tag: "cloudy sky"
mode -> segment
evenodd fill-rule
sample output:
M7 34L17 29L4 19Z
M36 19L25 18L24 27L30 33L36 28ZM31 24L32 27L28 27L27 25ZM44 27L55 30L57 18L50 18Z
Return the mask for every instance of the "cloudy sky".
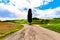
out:
M8 19L12 20L10 19L26 19L27 17L27 13L29 8L33 9L32 10L33 17L44 18L60 18L60 0L0 0L0 20L4 20Z

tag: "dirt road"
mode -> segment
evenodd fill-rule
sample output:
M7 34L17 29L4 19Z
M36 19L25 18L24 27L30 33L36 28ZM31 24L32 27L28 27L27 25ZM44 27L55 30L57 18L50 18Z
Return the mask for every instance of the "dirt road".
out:
M17 32L13 34L8 36L5 38L3 39L6 40L60 40L60 34L49 30L38 26L39 25L30 25L24 24L24 28L21 30L20 30Z

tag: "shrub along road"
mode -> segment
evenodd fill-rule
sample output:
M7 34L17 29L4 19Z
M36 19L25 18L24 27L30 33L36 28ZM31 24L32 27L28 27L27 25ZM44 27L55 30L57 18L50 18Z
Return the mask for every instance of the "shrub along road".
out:
M38 25L30 25L24 24L24 28L13 34L8 36L5 38L3 39L6 40L60 40L60 33L57 33L53 31L43 28Z

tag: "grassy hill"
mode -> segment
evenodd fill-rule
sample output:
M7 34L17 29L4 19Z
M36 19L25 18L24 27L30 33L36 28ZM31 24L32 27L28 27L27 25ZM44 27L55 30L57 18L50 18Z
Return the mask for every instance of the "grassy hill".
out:
M28 24L27 20L25 19L21 20L12 20L0 21L0 40L6 36L19 30L23 28L24 27L20 24ZM32 21L33 19L32 24L36 24L41 26L42 27L46 28L53 31L60 33L60 18L47 19L45 19L33 18Z
M33 18L32 21L33 19L32 24L37 24L45 28L49 29L53 31L58 32L60 33L60 18L47 19L45 19ZM28 24L27 20L14 20L16 21L11 21L16 23L19 24Z
M32 23L35 24L37 24L45 28L52 30L56 32L59 32L60 34L60 18L54 18L52 19L45 19L35 20L34 19ZM49 20L50 21L45 21L43 20ZM41 22L42 20L44 21L43 22Z
M60 18L47 19L34 18L33 17L32 21L33 19L32 24L37 24L45 28L52 30L56 32L59 32L60 34ZM7 22L12 22L18 24L28 24L27 20L25 19L21 20L10 20ZM6 21L5 20L5 22L6 22Z

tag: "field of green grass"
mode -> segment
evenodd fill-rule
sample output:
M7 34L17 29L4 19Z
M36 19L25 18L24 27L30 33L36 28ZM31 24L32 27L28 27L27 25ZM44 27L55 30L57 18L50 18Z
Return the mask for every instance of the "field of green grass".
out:
M60 33L60 23L56 23L58 24L39 24L40 26L51 30L56 32Z
M23 20L8 20L8 23L7 21L1 22L0 23L0 40L8 35L9 35L23 28L24 27L20 24L29 24L27 20L25 19ZM34 19L32 22L32 24L36 24L41 26L42 27L46 28L53 31L60 33L60 18L58 19L49 19L48 18L49 22L45 21L43 19L36 20ZM42 20L43 20L43 21L43 23L41 22Z
M44 20L42 24L41 21L43 19L36 20L34 19L32 22L32 24L36 24L41 26L42 27L46 28L53 31L60 33L60 18L56 18L52 19L44 19L45 20L49 20L49 22L45 23L45 22ZM28 24L28 22L25 18L24 20L14 20L10 21L13 22L17 24Z
M60 19L49 19L49 22L48 23L44 23L42 24L40 20L33 20L32 24L33 22L33 24L37 24L41 26L42 27L46 28L53 31L60 33Z
M35 20L35 18L32 22L32 24L36 24L41 26L42 27L46 28L53 31L60 33L60 18L58 19L44 19L45 20L49 20L49 22L45 23L44 20L42 24L41 21L43 19L38 20ZM20 24L28 24L28 21L26 20L16 20L13 22Z

